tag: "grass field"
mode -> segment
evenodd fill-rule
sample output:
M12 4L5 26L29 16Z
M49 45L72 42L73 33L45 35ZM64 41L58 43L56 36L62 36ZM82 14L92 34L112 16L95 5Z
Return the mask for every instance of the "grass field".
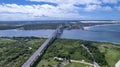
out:
M69 64L63 67L94 67L92 66L91 66L79 63L73 63Z
M0 67L20 67L32 54L45 40L46 39L40 38L42 39L38 38L0 38Z
M52 65L57 65L58 67L59 62L56 61L52 58L48 58L50 59L45 59L40 61L40 64L37 65L37 67L44 67L42 66L47 67L48 67Z
M116 63L120 60L120 46L110 44L106 45L107 44L101 44L103 45L99 45L99 47L100 51L104 53L105 54L105 58L108 63L110 66L110 67L114 67Z
M40 63L36 66L39 67L51 67L53 65L54 67L54 65L58 67L59 67L60 61L57 61L52 58L48 58L50 59L45 59L40 61ZM85 66L89 67L93 67L94 66L87 65L80 63L73 62L68 64L67 64L63 67L87 67Z
M53 58L57 56L58 57L62 57L66 58L70 57L70 59L77 60L84 60L90 63L93 63L90 61L92 61L91 57L89 55L85 49L84 49L79 45L84 44L85 44L93 54L94 57L97 63L102 67L114 67L118 60L120 60L120 46L118 45L113 44L109 43L99 42L91 42L79 40L71 40L61 39L57 39L47 50L44 55L41 61L41 63L40 61L37 67L40 67L38 66L48 64L52 66L52 65L57 64L57 66L59 62L55 61L52 59L50 58ZM66 67L85 67L86 65L78 63L72 63L65 66ZM46 64L43 64L43 60L44 62ZM46 60L50 59L49 60L49 61Z
M84 60L87 62L92 63L92 61L91 57L86 50L82 47L81 48L81 44L83 44L88 47L91 52L93 55L97 63L102 67L114 67L114 66L120 59L120 45L117 45L109 43L97 42L93 42L78 40L57 39L57 40L50 45L43 56L41 61L38 63L37 67L50 67L54 65L59 66L59 64L63 61L59 61L52 59L55 57L60 57L68 59L77 60L79 61ZM20 37L16 38L0 38L0 67L20 67L32 54L45 40L44 38L24 37ZM84 67L88 66L88 67L90 66L79 63L72 63L74 62L67 64L63 67Z

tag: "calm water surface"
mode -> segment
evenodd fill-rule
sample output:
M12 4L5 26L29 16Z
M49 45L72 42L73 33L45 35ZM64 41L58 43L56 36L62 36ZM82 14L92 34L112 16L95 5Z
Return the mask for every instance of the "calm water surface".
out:
M52 33L56 30L17 30L13 29L15 30L0 30L0 37L27 37L31 36L38 37L43 37L48 38L51 34L52 36Z
M62 33L61 38L72 39L80 39L94 41L107 42L120 43L120 24L116 24L112 25L109 25L95 26L90 27L89 29L85 31L86 30L78 30L80 29L72 30L64 30L63 35ZM55 30L0 30L0 37L14 37L12 36L19 37L27 37L29 36L42 37L48 38Z
M98 32L94 31L90 31L76 30L67 30L65 31L64 31L61 37L61 38L74 39L80 39L94 41L107 42L117 43L120 43L120 33L116 32L102 32L96 31Z

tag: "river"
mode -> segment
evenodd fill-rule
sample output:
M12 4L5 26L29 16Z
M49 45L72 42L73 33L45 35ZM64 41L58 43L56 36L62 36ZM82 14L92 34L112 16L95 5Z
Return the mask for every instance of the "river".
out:
M90 29L84 30L77 29L71 30L64 30L63 35L62 33L61 38L70 39L79 39L92 41L105 42L120 43L120 24L115 24L111 25L107 25L93 26L88 28ZM47 38L56 30L17 30L14 29L10 30L0 30L0 37L27 37L31 36L38 37L43 37Z

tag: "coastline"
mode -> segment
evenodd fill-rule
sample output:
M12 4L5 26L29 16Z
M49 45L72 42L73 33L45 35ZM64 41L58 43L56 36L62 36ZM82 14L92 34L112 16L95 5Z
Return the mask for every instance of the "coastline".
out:
M118 24L105 24L99 25L87 26L83 27L84 30L90 30L91 27L103 26L107 26L114 25L120 25L120 24L116 23Z
M103 39L99 39L98 37L98 40L94 38L93 39L89 37L91 37L92 34L93 36L93 33L88 33L91 32L96 32L94 33L99 32L105 32L103 31L98 31L90 30L90 27L97 26L103 26L104 25L104 26L108 25L106 26L111 25L118 25L120 24L101 24L103 25L100 24L98 25L85 26L83 30L79 29L72 29L67 31L68 33L63 33L65 34L70 34L70 35L72 37L70 38L68 37L70 36L65 37L62 38L71 39L72 39L72 38L76 40L84 40L85 39L87 41L101 42L107 42L115 44L120 44L120 42L117 40L120 38L116 39L118 37L116 35L112 35L117 37L114 38L116 40L112 40L108 39L110 40L105 40L105 38ZM9 37L13 37L11 36L15 37L19 37L22 36L20 37L28 37L28 34L29 36L38 37L43 37L47 38L48 37L50 33L48 34L43 33L41 34L46 34L41 36L37 35L37 34L39 30L22 30L16 29L10 29L13 30L9 32L11 32L13 33L9 33L9 36L8 33L6 33L5 36L3 35L2 34L5 34L3 33L1 31L0 35L1 34L1 38L2 37L7 37L7 34L8 36ZM45 30L42 29L40 30L44 30L39 32L40 35L41 32L48 31L48 32L45 33L48 33L50 31L48 30L52 31L52 29L44 29ZM119 33L117 34L119 38L119 35L120 32L116 32L114 33ZM29 35L30 31L31 33L35 34L33 35ZM24 34L22 34L22 32L25 32L25 33L26 36L24 36ZM98 33L94 36L100 36L98 34L100 33ZM16 33L17 30L18 31L17 35L13 34ZM70 31L75 32L71 34L69 33L72 33L70 32L68 32ZM89 35L87 40L87 38L84 38L88 35ZM80 33L83 32L81 35L78 34ZM8 30L9 31L5 31L3 32L8 32L10 31ZM82 34L84 37L81 36ZM110 32L108 31L107 31L108 33ZM32 33L34 32L36 32L36 33ZM65 31L67 30L63 30ZM26 31L28 32L26 33ZM77 38L76 36L77 34ZM75 39L74 37L75 35ZM76 32L77 31L79 32ZM81 37L78 37L79 36Z
M85 26L87 27L83 27L83 30L89 30L91 26Z
M120 46L120 43L111 42L107 41L98 41L90 40L80 39L76 39L64 38L59 38L57 39L68 40L72 40L77 41L77 40L81 41L85 41L97 43L103 43L112 44ZM2 39L6 38L4 39L8 38L7 39L20 38L40 38L47 39L47 37L38 37L32 36L28 37L30 36L26 37L21 37L23 36L19 37L0 37L0 39L4 38Z
M120 46L120 43L115 42L103 41L97 41L91 40L79 39L71 39L65 38L61 38L59 39L71 40L76 40L85 41L98 43L105 43L112 44Z

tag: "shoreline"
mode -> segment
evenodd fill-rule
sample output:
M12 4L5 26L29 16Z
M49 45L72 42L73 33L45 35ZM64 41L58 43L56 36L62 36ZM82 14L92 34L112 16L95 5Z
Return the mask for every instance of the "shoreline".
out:
M103 43L107 43L116 45L120 46L120 43L111 42L105 41L98 41L90 40L78 39L71 39L65 38L61 38L59 39L71 40L78 40L91 42Z
M84 30L88 30L92 27L102 26L106 26L115 25L120 25L120 24L100 24L102 25L98 25L88 26L83 27Z
M92 30L89 30L90 27L94 27L94 26L108 26L108 25L120 25L120 24L102 24L102 25L85 26L83 31L92 31ZM119 42L114 42L114 41L111 42L110 41L103 41L102 39L101 41L98 40L87 40L86 38L85 41L94 41L94 42L106 42L106 43L120 44ZM14 31L32 31L32 30L18 30L18 29L10 29ZM14 37L32 37L32 36L14 36ZM81 38L81 39L78 39L78 38L73 38L73 40L85 40ZM46 37L47 35L44 36L40 36L39 38L43 37L42 38L48 38L48 37ZM61 37L60 39L72 39L72 38L63 38ZM47 30L53 30L53 29L41 29L41 30L46 30L47 31ZM81 30L81 29L71 29L71 30ZM1 36L0 38L2 38L2 37L7 37L7 36ZM33 36L33 37L38 37L38 36ZM11 38L12 36L10 36ZM9 39L9 36L8 36ZM34 30L33 30L34 31ZM37 31L37 30L36 30Z
M120 46L120 43L111 42L105 41L98 41L90 40L78 39L73 39L63 38L59 38L57 39L66 40L73 40L77 41L75 40L84 41L92 42L99 43L107 43L116 45ZM47 37L36 37L33 36L29 37L0 37L0 39L2 38L5 39L3 38L7 39L6 38L10 39L15 38L42 38L47 39Z

